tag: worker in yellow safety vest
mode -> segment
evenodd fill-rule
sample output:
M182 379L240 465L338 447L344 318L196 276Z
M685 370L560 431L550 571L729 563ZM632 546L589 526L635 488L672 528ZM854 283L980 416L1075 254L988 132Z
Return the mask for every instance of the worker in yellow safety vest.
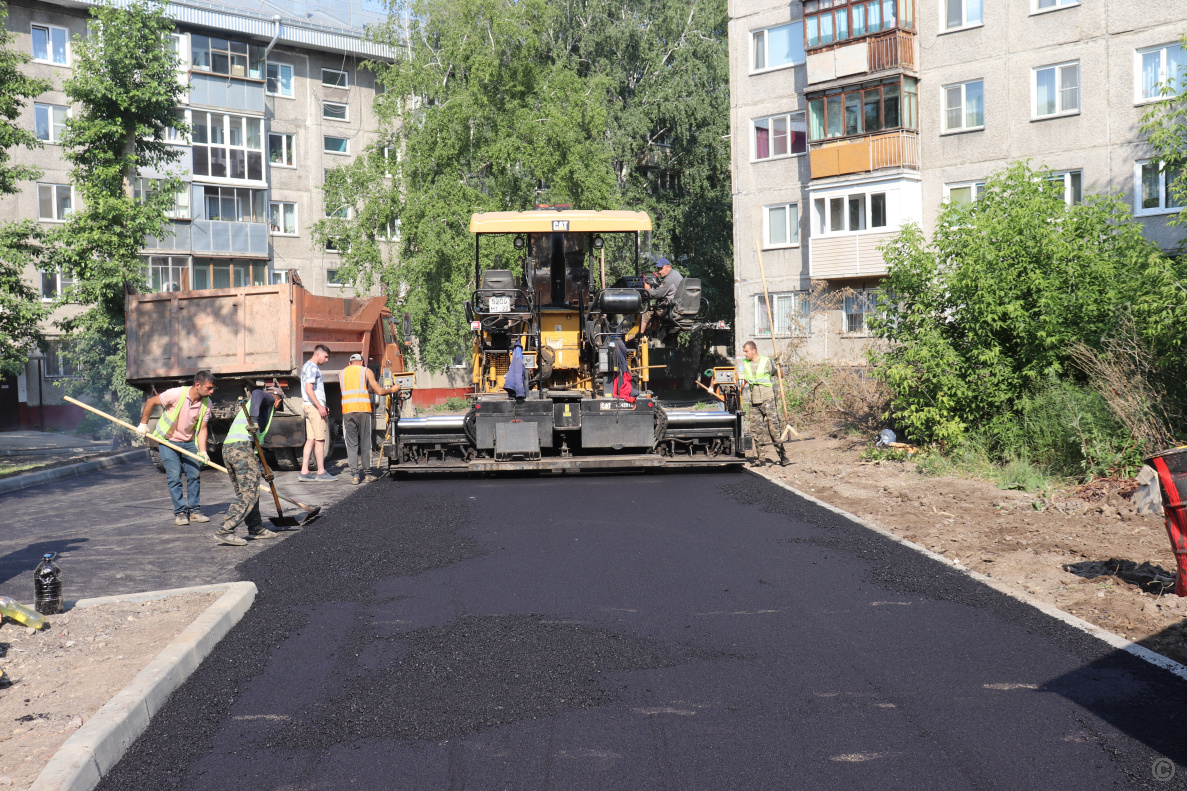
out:
M790 464L782 442L773 381L774 367L771 359L758 353L756 343L747 340L743 347L745 361L742 366L742 385L748 393L749 412L748 417L751 434L755 444L756 458L752 466L761 467L765 462L766 448L772 445L776 448L781 466Z
M215 390L214 378L208 369L196 373L193 385L173 388L152 396L145 402L137 432L149 442L154 437L166 440L205 459L207 455L207 417L210 407L210 396ZM164 445L159 445L159 456L164 467L174 512L175 525L180 526L211 521L200 510L200 463L191 459ZM156 406L161 406L163 411L152 434L148 435L148 420Z
M381 396L396 392L399 388L384 388L379 385L373 372L363 364L363 356L357 353L351 356L347 367L342 370L340 379L344 437L347 450L352 485L374 481L377 477L371 470L371 453L373 442L371 393Z

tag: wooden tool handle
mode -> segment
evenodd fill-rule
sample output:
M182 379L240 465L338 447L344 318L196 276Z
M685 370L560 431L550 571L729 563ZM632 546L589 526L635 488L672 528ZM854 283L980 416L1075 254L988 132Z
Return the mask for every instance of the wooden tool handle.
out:
M717 393L707 386L702 383L698 380L696 380L696 384L703 388L721 402L725 401L724 397Z
M203 459L199 456L164 439L146 434L145 439L164 445L177 452L207 465L222 472L227 473L227 469L207 459ZM96 408L81 402L68 396L64 396L64 400L109 420L138 434L138 428Z
M258 438L258 433L252 432L252 440L258 455L266 479L271 479L271 472L268 466ZM283 517L283 511L281 507L278 493L272 480L267 480L268 487L273 497L278 516ZM239 404L244 415L248 428L256 428L252 421L246 401L240 400ZM261 491L263 487L261 484Z

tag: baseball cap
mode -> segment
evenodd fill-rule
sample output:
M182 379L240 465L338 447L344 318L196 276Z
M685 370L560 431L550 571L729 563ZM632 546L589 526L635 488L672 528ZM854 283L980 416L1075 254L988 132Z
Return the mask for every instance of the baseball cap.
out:
M666 257L661 257L656 260L654 268L657 270L661 269L665 266L671 266L670 262Z
M363 361L361 354L355 353L350 356L349 361Z

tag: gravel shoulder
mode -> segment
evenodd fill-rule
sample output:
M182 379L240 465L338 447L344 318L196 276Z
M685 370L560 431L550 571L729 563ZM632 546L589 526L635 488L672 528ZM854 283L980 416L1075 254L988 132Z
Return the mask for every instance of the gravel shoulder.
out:
M0 626L0 664L8 680L0 692L0 788L28 788L59 747L219 597L220 593L197 593L140 603L118 602L74 609L49 618L50 625L37 633L7 619Z
M953 477L925 477L912 462L862 462L860 456L867 443L848 439L820 438L786 445L794 464L785 468L767 466L755 471L788 484L995 579L999 579L1063 610L1187 665L1187 600L1164 594L1162 581L1172 579L1176 566L1161 516L1137 514L1128 501L1113 493L1096 502L1058 494L1048 498L1020 491L1004 491L985 481Z

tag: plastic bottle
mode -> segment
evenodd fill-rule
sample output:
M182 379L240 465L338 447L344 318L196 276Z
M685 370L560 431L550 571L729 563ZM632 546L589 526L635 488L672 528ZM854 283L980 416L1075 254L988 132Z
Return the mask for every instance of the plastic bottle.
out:
M35 607L38 612L44 615L51 615L61 613L62 609L62 585L60 576L61 572L60 568L53 563L54 554L46 553L34 572L35 600Z
M36 611L21 604L8 597L0 596L0 614L26 626L36 629L41 629L46 623L45 617Z

